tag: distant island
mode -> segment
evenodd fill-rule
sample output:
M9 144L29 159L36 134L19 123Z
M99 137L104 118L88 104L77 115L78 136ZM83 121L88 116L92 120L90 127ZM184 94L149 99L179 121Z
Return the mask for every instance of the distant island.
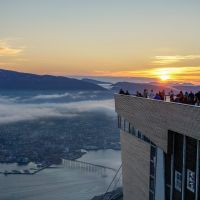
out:
M8 70L0 69L0 89L7 90L106 90L106 89L96 84L90 82L62 76L43 75L39 75L28 73L19 72Z

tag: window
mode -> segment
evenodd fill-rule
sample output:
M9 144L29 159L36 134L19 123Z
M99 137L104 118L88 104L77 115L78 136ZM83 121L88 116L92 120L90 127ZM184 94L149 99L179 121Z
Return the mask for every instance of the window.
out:
M121 130L125 130L125 121L123 117L121 117Z
M138 138L142 139L142 135L140 131L138 131Z
M136 132L134 127L132 125L131 128L131 133L132 135L136 135Z
M137 129L128 121L123 118L124 117L118 116L118 126L121 130L125 131L125 132L135 136L136 137L143 141L152 145L153 145L154 148L156 148L155 144L154 144L141 132Z
M149 200L154 200L154 193L150 191L149 196Z
M130 130L129 126L129 122L125 120L125 124L124 131L128 133L129 133L129 128Z
M151 146L151 161L155 162L154 161L154 160L156 156L156 148L153 146Z
M150 190L154 191L155 189L155 182L154 178L150 177Z
M182 174L179 172L175 170L175 189L180 192L181 192L182 188Z
M121 120L121 116L118 116L118 128L122 129L120 128L122 128L121 125L122 121Z
M135 129L135 136L138 137L138 129Z
M191 171L192 170L187 169L187 189L192 192L194 193L195 191L195 172Z
M144 134L143 138L145 142L150 143L150 141Z
M166 198L165 200L170 200L170 195L171 189L170 191L170 186L166 186L165 188L166 192L165 190Z
M149 198L150 200L154 200L155 198L155 191L156 179L155 181L156 177L156 168L157 156L156 158L157 154L157 147L156 147L151 144L150 160L150 189L149 187L150 191L150 195L151 194Z
M131 133L131 124L129 122L129 133Z
M155 176L155 169L154 162L151 161L150 164L150 175Z

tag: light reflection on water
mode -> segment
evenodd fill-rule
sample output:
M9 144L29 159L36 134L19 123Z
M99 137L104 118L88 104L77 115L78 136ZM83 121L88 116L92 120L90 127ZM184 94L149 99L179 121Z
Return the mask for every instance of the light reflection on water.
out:
M7 164L0 164L0 172L4 172L5 170L9 171L16 170L24 171L22 170L29 170L33 168L37 168L37 165L35 163L31 162L27 165L18 165L17 163Z
M106 170L106 177L100 173L96 173L90 172L86 170L75 168L54 168L52 169L46 169L34 175L10 175L8 176L0 175L0 199L3 200L68 200L88 200L97 195L104 193L112 179L115 173L114 171L110 170ZM100 150L98 151L91 151L86 154L81 158L79 160L96 164L108 166L116 169L119 168L121 161L120 155L120 151L108 150Z

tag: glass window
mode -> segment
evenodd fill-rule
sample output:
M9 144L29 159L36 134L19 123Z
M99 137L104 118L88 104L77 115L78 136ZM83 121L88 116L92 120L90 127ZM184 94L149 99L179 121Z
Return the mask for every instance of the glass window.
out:
M153 146L151 146L151 161L155 161L154 160L156 156L156 148Z
M121 116L118 116L118 128L122 129L121 128Z
M142 135L140 131L138 131L138 138L142 139Z
M129 133L131 133L131 124L129 122Z
M151 160L150 165L150 175L155 176L155 166L153 162Z
M125 126L124 127L125 123L124 125L125 122L123 117L121 117L121 130L124 130Z
M192 192L194 193L195 191L195 185L196 187L195 181L196 183L195 178L195 172L191 171L193 170L187 169L187 189Z
M155 182L154 178L150 177L150 190L154 191L155 187Z
M149 196L149 200L154 200L154 193L150 191Z
M136 135L136 131L134 127L132 125L132 132L131 130L132 135L136 136L134 135Z
M170 191L171 193L170 187L166 186L165 189L166 190L165 192L166 196L165 194L166 197L166 200L170 200Z
M129 134L129 122L125 120L125 129L124 127L125 132L128 132Z
M143 138L145 142L150 143L150 140L144 135L143 134Z
M182 174L179 172L175 170L175 189L180 192L181 192L182 186Z
M135 129L135 136L138 137L138 129Z

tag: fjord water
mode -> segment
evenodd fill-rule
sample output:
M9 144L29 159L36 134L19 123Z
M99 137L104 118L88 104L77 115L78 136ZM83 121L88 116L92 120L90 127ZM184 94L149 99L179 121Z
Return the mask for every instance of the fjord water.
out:
M53 169L46 169L34 175L10 175L8 176L0 175L0 199L3 200L55 200L88 200L95 196L95 195L99 195L105 192L113 177L115 173L111 170L106 170L106 176L102 176L101 174L93 172L88 172L84 170L79 169L67 168L57 168ZM108 150L100 150L96 151L91 151L84 155L80 160L97 164L113 167L117 169L120 165L121 160L120 155L120 151Z
M100 128L95 120L99 120L96 116L107 116L108 119L113 119L111 122L115 124L115 120L116 116L114 110L113 97L112 93L105 91L50 91L46 92L36 91L1 91L0 98L0 124L1 134L5 130L7 135L11 129L12 130L26 133L25 131L40 131L37 127L42 127L41 134L49 129L53 127L58 131L54 133L55 137L64 130L72 130L70 118L73 118L73 126L78 126L73 130L78 130L80 135L82 131L79 127L79 121L75 122L76 119L79 119L85 116L84 123L88 123L92 124L91 129L95 131ZM94 196L104 193L114 176L115 172L111 170L106 170L106 174L103 175L97 172L88 172L84 170L73 168L58 167L56 168L45 169L34 175L10 175L6 176L0 173L0 200L55 200L86 200L90 199ZM90 151L78 159L95 164L103 165L117 169L119 168L121 162L120 151L112 150L106 150ZM24 167L17 166L14 164L0 164L0 170L3 171L13 168L19 170ZM112 124L109 131L103 134L109 134L113 129L114 125ZM103 118L105 124L109 126L110 121L107 122L105 117Z

